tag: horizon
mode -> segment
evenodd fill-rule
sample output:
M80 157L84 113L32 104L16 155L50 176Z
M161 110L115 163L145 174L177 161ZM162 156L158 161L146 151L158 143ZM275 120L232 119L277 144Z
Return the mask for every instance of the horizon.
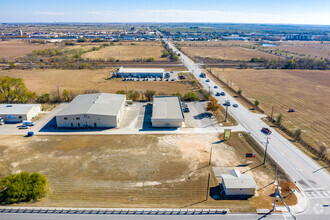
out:
M234 0L230 2L211 0L207 0L202 3L196 0L183 0L179 2L172 0L166 2L145 0L138 1L128 0L120 2L101 0L96 0L92 3L86 0L76 1L78 0L68 1L61 0L44 2L40 0L25 1L19 0L1 3L0 14L0 23L213 23L246 24L305 25L330 25L330 2L325 0L316 0L312 2L305 0L295 0L288 2L281 0L274 2L266 2L259 0Z

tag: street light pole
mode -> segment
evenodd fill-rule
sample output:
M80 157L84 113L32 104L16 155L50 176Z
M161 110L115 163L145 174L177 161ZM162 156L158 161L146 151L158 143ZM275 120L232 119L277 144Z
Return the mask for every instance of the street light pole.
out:
M225 119L224 121L227 122L228 108L228 102L226 105Z
M267 135L267 139L265 149L264 159L262 164L265 164L267 155L267 150L269 141L269 137Z

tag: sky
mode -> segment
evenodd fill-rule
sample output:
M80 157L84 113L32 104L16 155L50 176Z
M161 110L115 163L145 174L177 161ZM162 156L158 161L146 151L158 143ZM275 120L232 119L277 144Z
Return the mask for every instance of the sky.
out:
M233 23L263 23L286 24L315 24L330 25L330 0L115 0L50 0L0 0L0 23L25 22L128 22L192 22Z

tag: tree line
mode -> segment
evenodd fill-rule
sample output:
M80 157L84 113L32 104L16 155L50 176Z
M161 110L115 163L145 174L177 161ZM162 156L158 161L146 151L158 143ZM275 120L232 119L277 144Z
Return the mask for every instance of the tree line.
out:
M252 58L251 58L250 62L258 62L263 63L265 68L272 69L313 69L324 70L329 69L330 65L329 61L322 59L301 58L297 59L282 59L276 58L268 59L264 57L254 57Z

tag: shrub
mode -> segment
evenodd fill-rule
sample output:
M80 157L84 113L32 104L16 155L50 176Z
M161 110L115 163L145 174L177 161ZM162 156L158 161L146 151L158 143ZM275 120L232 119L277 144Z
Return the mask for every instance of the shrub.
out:
M152 101L151 100L155 94L156 92L153 90L147 90L145 93L145 95L148 101Z
M45 93L41 95L37 98L37 102L41 103L45 103L50 102L50 94L49 93Z
M23 172L18 174L14 174L1 179L0 184L0 204L10 204L20 202L28 202L35 201L45 196L47 192L47 186L48 182L45 176L37 173L33 173L32 175L27 172Z
M189 92L182 98L186 101L196 101L197 99L197 94L194 92Z

